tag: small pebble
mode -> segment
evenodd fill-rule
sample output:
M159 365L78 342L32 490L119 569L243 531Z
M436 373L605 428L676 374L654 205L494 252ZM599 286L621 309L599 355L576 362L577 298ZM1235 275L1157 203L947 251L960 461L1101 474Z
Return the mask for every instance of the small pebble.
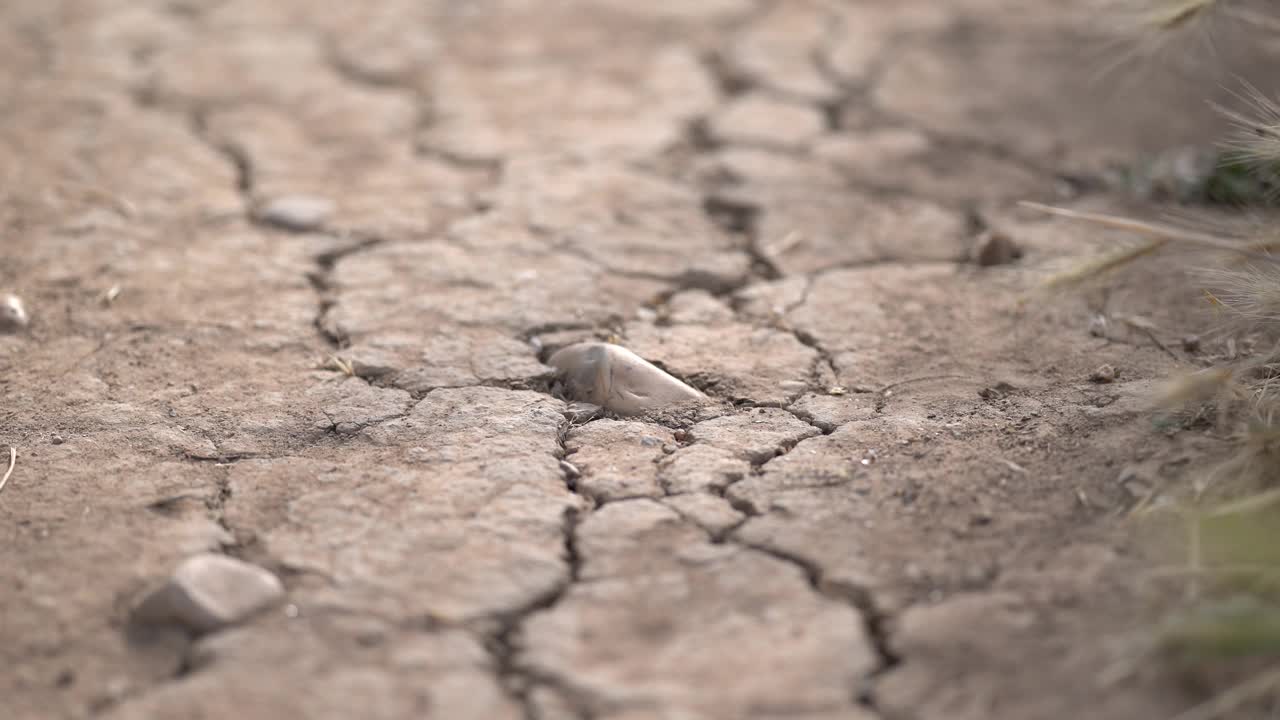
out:
M971 251L971 259L975 264L985 267L1009 264L1022 257L1022 250L1013 240L1003 233L992 231L985 231L978 236Z
M168 579L144 598L134 611L134 620L149 624L178 624L196 633L205 633L237 623L283 599L285 593L283 585L277 577L263 568L220 554L203 553L184 560Z
M564 460L559 461L560 468L570 480L578 478L581 474L580 470L573 464Z
M702 393L677 379L630 351L616 344L595 342L585 342L563 348L550 357L547 363L562 373L566 390L573 399L594 404L622 415L632 415L676 404L707 400Z
M60 445L65 442L64 438L58 433L53 433L51 436L51 443L54 445Z
M1194 335L1189 335L1182 338L1181 342L1183 350L1189 353L1199 352L1201 345L1201 341L1199 337Z
M255 217L261 222L292 231L301 232L315 230L321 227L334 211L333 203L325 198L302 194L278 196L258 206Z
M1096 337L1104 338L1108 337L1109 322L1105 315L1098 314L1091 317L1089 324L1089 335Z
M26 328L29 323L29 318L22 300L18 296L11 294L2 294L0 298L0 332L14 332Z
M1089 381L1100 384L1113 383L1117 378L1119 373L1111 364L1103 364L1094 370L1089 376Z

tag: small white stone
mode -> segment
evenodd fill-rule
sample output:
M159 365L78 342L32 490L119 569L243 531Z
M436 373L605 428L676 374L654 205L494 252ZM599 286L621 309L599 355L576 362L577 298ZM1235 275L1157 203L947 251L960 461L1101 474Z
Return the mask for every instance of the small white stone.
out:
M284 596L284 587L277 577L263 568L220 554L206 553L193 556L182 562L167 581L144 598L134 612L135 620L156 624L177 623L197 633L209 632L238 622L280 601Z
M563 374L567 392L575 399L595 404L622 415L630 415L681 403L705 401L706 397L702 393L673 377L632 352L618 345L594 342L571 345L555 353L547 362Z
M29 318L21 298L12 294L2 294L0 298L0 332L21 330L29 325Z
M267 201L258 208L255 214L259 221L289 230L301 232L315 230L322 226L334 211L334 204L327 199L315 196L298 194L280 196Z

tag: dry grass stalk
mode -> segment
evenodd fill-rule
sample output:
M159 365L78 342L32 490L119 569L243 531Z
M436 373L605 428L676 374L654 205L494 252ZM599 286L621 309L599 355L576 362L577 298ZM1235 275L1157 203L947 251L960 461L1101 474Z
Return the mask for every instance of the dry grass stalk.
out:
M10 458L8 468L3 477L0 477L0 491L4 491L3 490L13 472L16 465L16 447L10 447Z

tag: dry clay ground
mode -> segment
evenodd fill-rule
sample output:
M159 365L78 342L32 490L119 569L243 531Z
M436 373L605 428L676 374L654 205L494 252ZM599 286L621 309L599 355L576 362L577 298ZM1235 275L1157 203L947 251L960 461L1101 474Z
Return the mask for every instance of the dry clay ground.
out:
M1116 240L1014 208L1023 197L1114 209L1094 179L1107 160L1216 134L1205 85L1165 66L1125 85L1089 84L1101 56L1061 4L993 0L824 2L728 0L286 1L7 1L0 12L0 288L21 294L33 315L27 331L0 337L0 446L18 447L18 465L0 500L0 712L4 718L833 718L1165 718L1197 699L1152 663L1134 662L1153 600L1121 515L1149 489L1171 481L1208 442L1200 432L1156 430L1143 407L1153 381L1198 359L1178 345L1184 299L1150 276L1135 275L1110 295L1109 310L1148 317L1159 326L1176 360L1141 336L1092 336L1084 300L1017 306L1018 293L1050 268ZM642 419L594 418L570 408L541 359L566 342L611 337L711 395L705 409ZM235 627L200 637L130 622L130 607L185 556L221 551L278 573L288 600ZM266 201L296 194L333 203L318 228L290 233L257 212ZM965 260L975 237L993 227L1026 251L1016 263L983 269ZM1120 370L1114 384L1087 380L1105 362ZM1229 66L1239 47L1225 43L1217 61Z

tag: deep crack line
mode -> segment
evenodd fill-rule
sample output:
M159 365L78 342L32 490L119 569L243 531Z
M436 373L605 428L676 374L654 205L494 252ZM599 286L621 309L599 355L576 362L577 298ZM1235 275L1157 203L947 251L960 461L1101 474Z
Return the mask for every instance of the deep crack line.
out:
M759 220L765 209L753 202L731 198L713 190L705 194L702 201L703 211L713 223L731 236L742 238L743 244L741 250L751 258L754 273L762 279L769 281L781 279L784 275L781 269L760 245L759 232ZM749 280L743 286L749 284Z
M241 198L245 213L249 214L252 206L255 181L255 168L251 157L245 149L229 140L215 138L211 135L208 123L207 110L197 107L188 109L189 126L193 135L227 161L234 172L234 186Z
M801 570L813 590L821 596L841 602L855 611L862 622L864 633L876 657L876 666L860 679L851 700L873 712L877 712L874 688L876 679L900 663L901 659L892 648L889 631L890 618L876 606L871 592L866 588L847 583L826 580L820 564L796 554L767 546L751 543L730 535L725 539L746 550L758 552L796 567Z
M566 569L565 578L549 591L522 607L494 618L498 628L484 638L486 648L493 659L499 683L508 696L521 707L526 720L539 720L539 716L531 691L539 687L550 689L568 705L579 720L592 720L591 702L562 679L523 665L519 661L524 623L534 614L554 608L580 579L582 561L577 542L577 530L582 520L594 507L594 502L577 488L576 475L561 463L561 471L566 490L583 499L587 509L583 510L572 506L566 507L562 516L563 552ZM566 416L557 429L557 459L562 461L569 454L565 443L573 424Z
M498 616L496 631L484 638L484 644L493 660L499 684L507 695L521 707L526 720L537 720L539 715L533 702L532 691L539 686L549 688L572 707L577 717L583 720L590 720L591 715L588 702L559 678L535 670L519 662L524 624L533 614L554 608L579 579L581 561L577 547L576 533L582 514L577 508L569 507L564 511L564 550L567 567L566 578L547 593L515 611Z
M580 514L575 508L567 508L564 515L565 550L568 569L566 578L549 592L516 610L497 617L497 630L484 638L484 645L492 658L499 685L508 696L521 707L526 720L537 720L538 716L531 693L538 686L548 687L573 707L580 718L590 718L587 703L559 679L536 671L520 663L519 658L524 623L534 614L555 607L578 579L579 562L576 545L576 530Z
M341 260L357 253L369 250L384 243L382 238L375 236L357 236L352 243L316 256L314 269L308 272L306 277L317 296L317 311L313 319L313 326L329 348L335 350L345 349L350 346L350 338L338 327L327 322L329 313L337 304L337 289L333 276L336 266ZM341 237L337 234L329 233L335 237Z

